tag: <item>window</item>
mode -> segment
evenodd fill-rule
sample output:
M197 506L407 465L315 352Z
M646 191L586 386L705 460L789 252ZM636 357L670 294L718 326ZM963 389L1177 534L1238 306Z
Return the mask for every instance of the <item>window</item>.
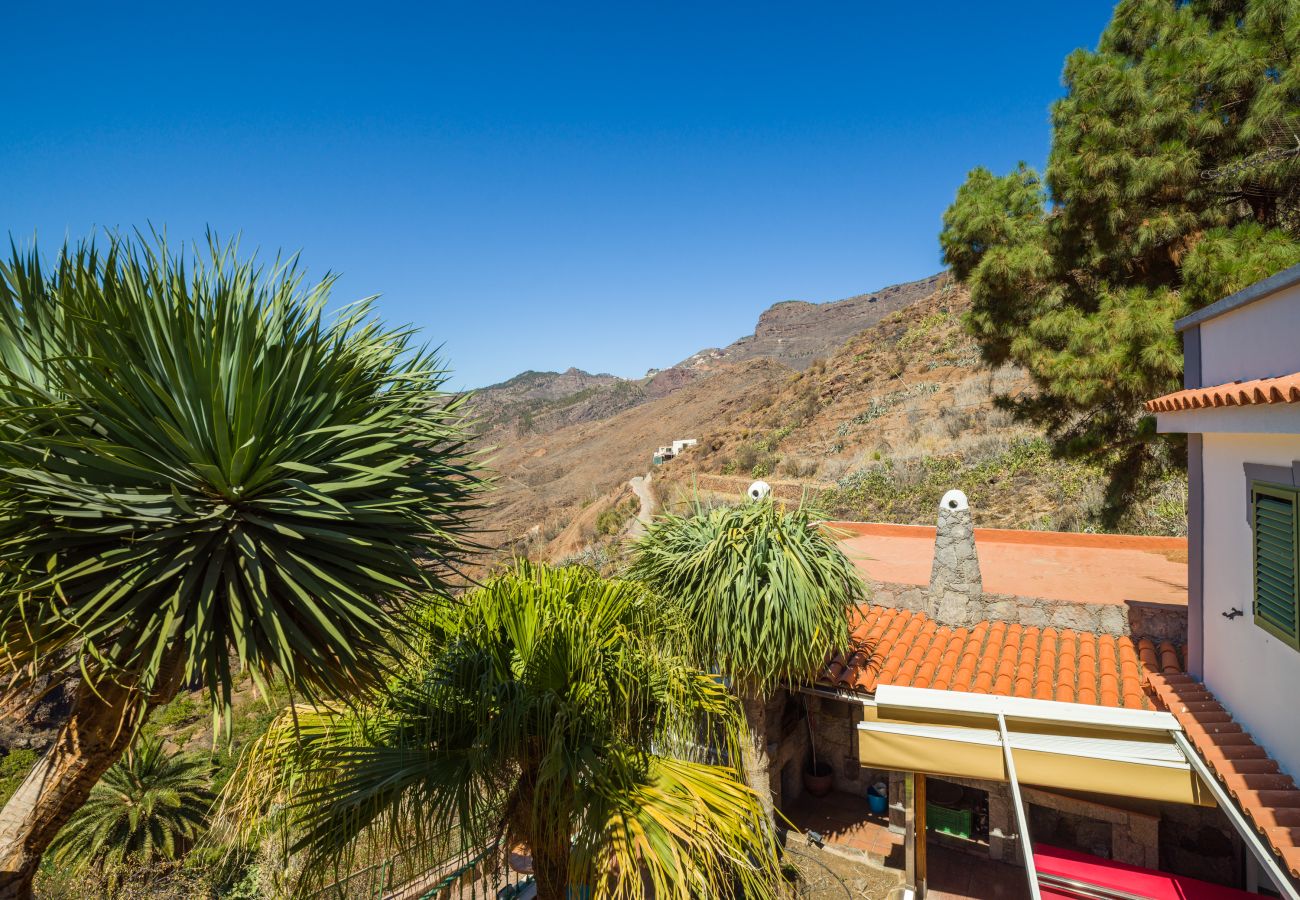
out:
M1254 618L1257 625L1293 647L1300 649L1300 602L1297 574L1300 564L1297 554L1300 547L1300 534L1297 530L1300 518L1297 512L1299 491L1295 487L1255 482L1251 486L1254 545Z

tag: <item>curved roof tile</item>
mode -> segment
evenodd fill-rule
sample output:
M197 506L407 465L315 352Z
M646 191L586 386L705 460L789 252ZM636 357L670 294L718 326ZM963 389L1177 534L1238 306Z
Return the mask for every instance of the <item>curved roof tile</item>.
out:
M1300 877L1300 793L1293 781L1241 727L1207 689L1190 675L1178 673L1152 673L1147 680L1161 704L1179 721L1191 742L1293 876Z
M1146 402L1145 407L1152 412L1172 412L1191 409L1300 402L1300 372L1287 375L1183 390L1165 395Z
M1143 686L1146 675L1181 671L1180 649L1172 643L1048 628L984 621L970 628L942 627L921 613L864 604L850 618L851 650L829 660L821 680L823 684L872 694L880 683L1147 709L1154 707Z

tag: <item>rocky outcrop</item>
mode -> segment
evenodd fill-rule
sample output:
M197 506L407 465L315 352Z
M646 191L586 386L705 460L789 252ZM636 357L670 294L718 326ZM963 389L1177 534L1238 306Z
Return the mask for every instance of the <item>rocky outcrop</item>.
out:
M948 275L940 273L918 281L891 286L875 292L830 302L783 301L772 306L761 314L753 334L741 338L724 348L702 350L674 367L706 371L717 366L757 357L771 358L797 369L807 368L815 359L830 355L851 337L876 323L891 313L906 308L933 294L946 283Z
M549 433L565 426L608 418L648 399L641 382L626 380L610 374L593 374L571 367L563 373L527 371L504 382L474 392L471 402L474 415L482 432L504 431L523 436Z
M76 679L52 685L48 676L43 676L27 692L11 698L11 706L0 720L0 753L27 748L42 753L53 743L59 729L68 718L77 683Z

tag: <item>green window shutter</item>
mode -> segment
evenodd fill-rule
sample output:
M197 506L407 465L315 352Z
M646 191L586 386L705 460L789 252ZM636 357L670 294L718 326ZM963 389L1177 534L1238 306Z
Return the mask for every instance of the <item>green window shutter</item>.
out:
M1300 599L1297 572L1300 567L1300 534L1297 529L1300 517L1297 513L1297 491L1292 488L1257 483L1252 485L1252 496L1254 535L1254 617L1257 625L1292 646L1300 649Z

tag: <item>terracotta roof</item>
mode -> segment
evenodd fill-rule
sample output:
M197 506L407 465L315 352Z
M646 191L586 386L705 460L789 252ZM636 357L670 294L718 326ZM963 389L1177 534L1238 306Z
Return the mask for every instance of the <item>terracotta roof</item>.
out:
M872 693L880 683L1144 709L1154 706L1144 690L1144 673L1183 671L1179 649L1174 644L1070 630L986 621L969 628L940 626L922 613L864 604L850 620L851 652L835 656L828 664L821 682L843 689Z
M1242 728L1204 685L1187 674L1151 674L1149 683L1158 699L1178 720L1190 740L1247 816L1271 846L1293 876L1300 877L1300 793L1293 781Z
M1200 408L1300 402L1300 372L1287 375L1185 390L1169 394L1146 402L1145 407L1151 412L1168 412Z

